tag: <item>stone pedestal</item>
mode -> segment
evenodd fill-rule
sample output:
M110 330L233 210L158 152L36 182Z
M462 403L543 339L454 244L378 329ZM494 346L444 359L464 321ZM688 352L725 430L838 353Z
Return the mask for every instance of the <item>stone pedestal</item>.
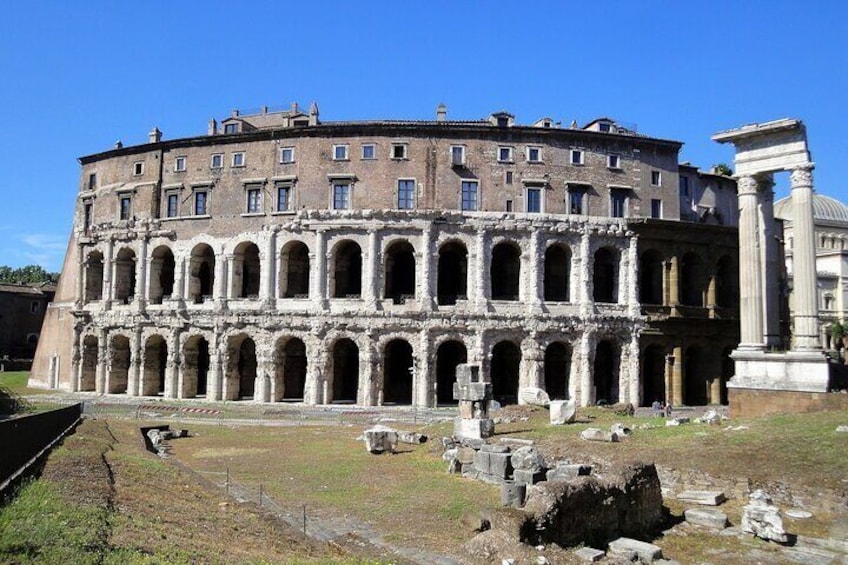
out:
M489 407L492 397L492 384L480 382L479 365L459 364L456 369L456 381L453 387L453 396L458 402L459 414L454 423L454 436L461 439L484 439L492 436L494 432L494 422L489 416Z
M735 374L728 384L728 389L752 389L809 392L827 392L829 385L829 367L824 353L820 351L803 352L799 351L791 351L783 353L769 353L761 351L746 351L738 349L730 355L735 363Z

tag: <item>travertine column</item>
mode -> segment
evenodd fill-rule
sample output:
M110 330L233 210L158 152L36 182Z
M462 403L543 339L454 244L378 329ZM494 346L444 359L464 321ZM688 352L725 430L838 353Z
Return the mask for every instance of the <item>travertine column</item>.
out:
M130 341L130 361L128 373L127 391L127 395L132 396L141 396L143 393L142 373L143 369L143 355L144 347L141 330L137 328Z
M757 179L761 195L760 204L760 241L763 290L763 322L764 332L763 341L766 347L776 347L780 345L779 311L779 275L780 269L773 208L774 194L773 188L774 184L772 175L761 175Z
M421 294L419 300L420 307L424 311L430 311L434 308L433 285L433 262L438 260L434 257L433 242L433 225L428 223L422 231L421 260L421 283L419 286Z
M86 275L84 249L84 245L77 245L77 251L78 255L77 260L77 272L75 304L75 308L79 309L85 302L85 282Z
M224 288L224 297L231 299L235 299L239 297L240 289L234 288L236 260L234 254L226 254L226 284ZM241 272L242 270L242 282L244 279L244 262L242 258Z
M378 246L377 229L368 229L367 251L362 263L364 285L362 296L365 301L366 306L371 310L375 310L377 300L381 293L378 288L378 284L380 279L379 274L382 268Z
M667 289L667 304L672 307L678 306L680 302L679 282L680 278L679 258L676 253L675 255L671 257L668 264L667 281L668 282Z
M620 390L627 391L628 397L622 400L625 402L629 402L636 406L641 405L640 376L639 334L634 330L631 335L630 343L628 345L628 355L629 361L627 366L622 366L622 371L627 371L628 379L627 383L621 382Z
M813 218L813 206L812 163L793 170L790 175L794 244L793 254L794 260L793 278L794 300L794 321L793 350L820 350L818 334L818 313L816 289L817 277L815 262L815 240Z
M186 258L182 256L178 256L175 261L175 277L172 294L172 299L176 301L180 305L185 295L188 295L184 293L184 287L187 283L186 270Z
M475 274L474 278L475 298L476 308L484 310L487 308L490 292L490 277L488 272L490 260L488 255L489 251L487 248L487 234L484 229L480 229L476 234L475 245Z
M671 393L673 385L673 375L675 360L672 348L672 353L667 353L665 358L664 377L664 381L665 395L663 399L667 403L672 397Z
M428 331L425 329L419 333L419 350L413 361L413 395L412 404L416 407L426 407L430 406L435 407L436 403L435 394L431 395L431 391L436 391L432 384L435 380L430 362L429 361L432 355L432 349Z
M72 349L70 379L69 377L68 392L76 392L80 389L82 369L83 364L82 359L82 327L78 325L74 325L74 337Z
M108 310L111 306L111 300L113 295L112 291L113 269L114 271L113 250L114 244L113 240L109 239L107 241L106 250L103 262L103 276L102 299L104 306L104 308Z
M382 405L382 397L383 387L379 387L379 391L375 391L375 383L383 381L379 376L380 371L375 362L375 346L372 334L365 333L365 347L360 347L360 358L358 392L358 398L357 403L364 406Z
M315 239L314 254L310 254L310 261L311 273L313 277L312 283L310 286L311 299L317 309L324 309L327 304L327 264L329 260L327 253L326 238L326 234L325 230L318 230L315 234ZM325 401L321 399L321 404Z
M147 237L142 237L140 241L139 250L139 254L136 264L136 287L134 293L134 298L139 312L144 312L149 289L148 272L149 274L148 263L151 260L148 256L148 241Z
M628 273L629 281L626 287L626 301L629 306L630 315L639 315L641 310L640 306L638 293L639 283L638 237L634 234L630 236L628 254L627 252L629 267L627 273ZM638 349L637 351L637 359L638 357Z
M165 387L164 396L167 398L183 398L183 392L180 347L180 331L177 329L172 331L167 345L168 349L167 353L166 370Z
M584 230L581 235L580 250L580 260L583 264L579 266L579 284L575 290L579 293L578 298L580 306L580 314L584 319L593 314L593 258L591 257L590 234L588 226L584 226ZM586 406L589 404L581 401L581 405ZM588 397L582 396L583 400ZM587 394L584 390L583 395Z
M683 382L685 377L684 372L684 355L682 346L676 346L673 351L674 358L671 379L671 391L666 394L671 400L672 406L679 406L683 404Z
M260 288L260 299L264 301L266 305L273 306L275 299L275 292L277 268L276 267L277 262L276 245L276 232L272 228L268 234L268 238L266 242L265 257L261 264L263 272L260 277L264 283Z
M528 309L532 312L540 312L543 293L541 289L543 281L543 272L544 256L540 249L540 239L538 230L533 230L530 239L529 260L529 277L521 277L526 283L524 295Z
M222 254L216 254L213 295L215 300L220 302L222 304L226 304L227 290L227 272L228 274L227 262L228 256Z
M107 362L109 357L108 344L108 335L105 329L101 329L98 338L98 359L97 359L95 387L96 392L102 394L106 392L107 388Z
M761 197L757 179L751 176L743 176L738 181L739 237L740 287L740 322L741 328L739 349L758 350L764 349L763 340L763 295L759 224L759 210Z
M577 399L580 406L590 406L594 400L592 361L591 351L593 344L593 337L589 331L584 331L579 342L578 351L576 362L580 365L580 388L579 395Z

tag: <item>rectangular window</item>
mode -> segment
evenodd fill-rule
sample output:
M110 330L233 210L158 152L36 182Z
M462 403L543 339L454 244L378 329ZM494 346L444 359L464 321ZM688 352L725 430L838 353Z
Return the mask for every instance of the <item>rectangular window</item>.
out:
M571 190L569 193L569 214L579 215L583 214L583 190Z
M537 147L527 147L527 162L541 162L541 148Z
M573 165L583 165L584 161L583 151L579 150L571 150L570 163Z
M617 154L611 154L607 156L607 167L611 169L620 169L620 156Z
M280 163L285 164L294 163L294 147L285 147L280 149Z
M503 146L498 148L498 161L507 163L509 162L513 162L513 148L511 147Z
M599 131L602 132L610 132L611 130L611 124L607 122L600 122L599 125Z
M39 312L40 308L40 303L37 301L31 301L30 311L32 314L36 314Z
M661 173L660 171L652 170L651 173L651 185L654 186L660 186L661 184Z
M84 207L84 225L85 233L89 233L91 227L92 219L92 203L86 203Z
M167 203L166 216L170 218L177 217L178 215L178 194L174 193L175 194L167 194Z
M88 189L93 191L96 187L96 173L91 173L89 176Z
M662 201L659 199L651 199L651 218L657 219L661 219L662 215Z
M455 167L460 167L465 165L465 146L451 146L451 165Z
M280 212L291 210L292 200L292 186L287 184L277 185L277 211Z
M341 161L349 159L348 150L349 152L349 145L333 145L333 159Z
M402 143L404 144L392 144L392 159L401 160L407 159L408 148L408 144Z
M350 209L350 183L336 182L333 185L333 209L340 210Z
M410 179L402 179L398 181L398 209L410 209L414 208L415 181Z
M461 209L464 211L477 211L478 207L478 193L479 183L476 181L462 181L461 188Z
M213 154L211 158L210 169L219 169L223 167L223 154Z
M133 174L137 176L142 175L143 175L144 171L144 162L142 161L138 161L133 164Z
M689 178L685 176L680 176L680 195L688 198L690 194L689 189Z
M201 216L207 215L207 197L208 195L206 191L197 191L194 195L194 215Z
M513 212L513 200L509 199L507 199L505 205L505 211L508 212Z
M363 144L362 147L362 154L361 158L364 160L372 160L376 158L376 146L373 144Z
M259 213L262 211L261 204L261 189L257 187L255 188L247 188L247 213Z
M540 213L542 210L542 189L537 187L529 187L526 191L526 212L531 213Z
M225 124L224 129L224 133L227 134L233 134L238 133L238 124L236 123L231 123L229 124Z
M514 176L513 171L506 171L505 174L505 184L509 185L513 184L513 178Z
M626 193L622 190L613 189L610 193L610 215L613 217L621 218L625 217L626 211L626 202L627 198Z
M184 156L180 156L175 158L175 172L182 172L186 171L187 162L187 158Z
M121 197L120 202L120 220L127 220L130 218L131 208L131 197Z
M237 153L233 153L232 158L232 167L243 167L245 164L245 152L238 152Z

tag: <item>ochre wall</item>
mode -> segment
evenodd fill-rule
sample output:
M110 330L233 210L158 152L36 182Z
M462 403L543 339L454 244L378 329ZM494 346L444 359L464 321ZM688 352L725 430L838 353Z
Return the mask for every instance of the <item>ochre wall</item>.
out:
M730 413L732 417L737 418L757 417L766 415L784 413L800 413L833 410L848 410L848 394L842 393L823 393L784 391L772 391L745 389L729 389L729 395Z

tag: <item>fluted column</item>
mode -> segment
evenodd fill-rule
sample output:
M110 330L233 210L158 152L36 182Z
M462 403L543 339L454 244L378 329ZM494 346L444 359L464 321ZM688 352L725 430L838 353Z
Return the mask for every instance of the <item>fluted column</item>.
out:
M772 175L762 175L757 178L761 194L760 205L760 240L763 289L763 322L764 332L763 341L766 347L776 347L780 345L779 309L779 273L780 269L773 208L774 194L773 188L774 184Z
M751 176L743 176L738 181L739 230L739 259L741 267L740 272L740 319L741 331L739 349L758 350L764 349L763 338L763 293L759 225L759 210L761 197L757 179Z
M790 177L794 246L793 253L794 259L793 278L794 300L794 314L793 350L816 350L821 349L818 334L818 311L816 290L817 276L815 261L815 240L813 218L813 202L812 163L792 170Z

